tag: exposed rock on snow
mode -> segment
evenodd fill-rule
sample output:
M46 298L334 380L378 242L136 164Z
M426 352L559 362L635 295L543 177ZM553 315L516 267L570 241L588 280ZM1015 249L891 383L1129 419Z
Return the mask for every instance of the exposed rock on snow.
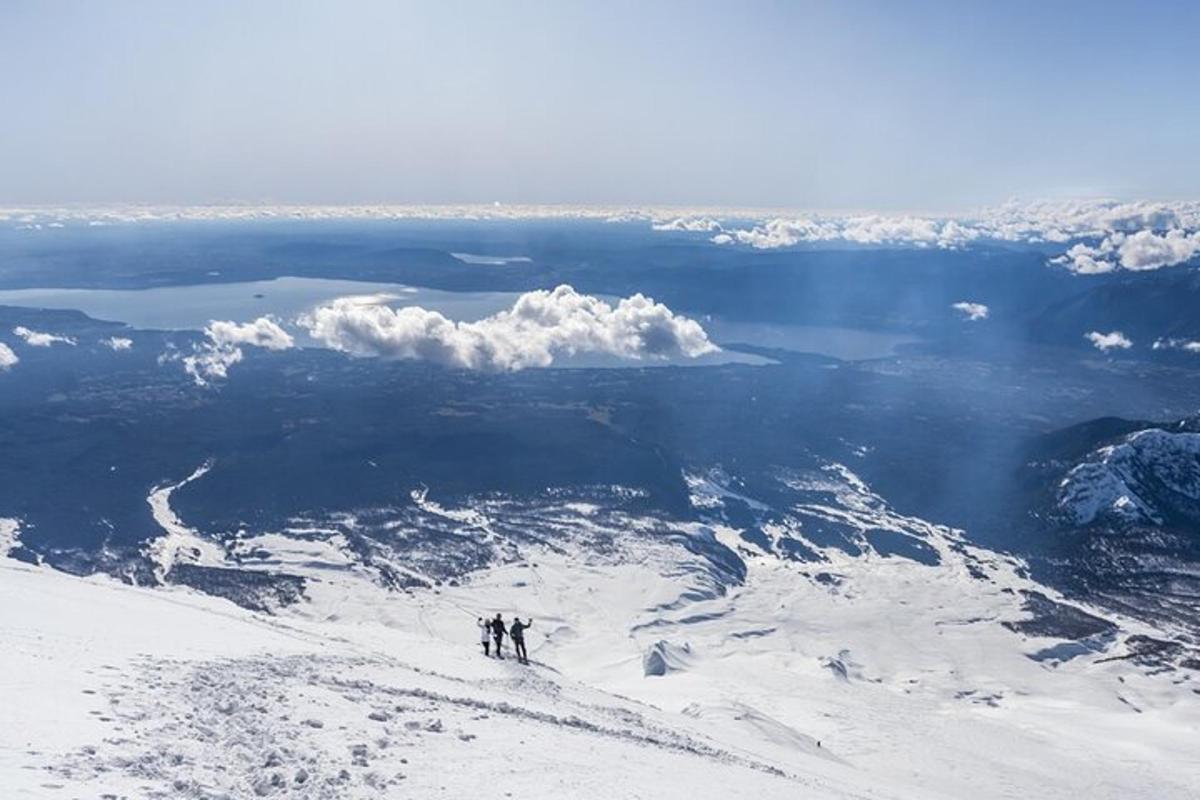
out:
M643 657L643 674L648 677L653 676L664 676L670 672L685 670L691 659L691 649L689 645L685 644L678 646L664 640L660 640L652 645Z
M1070 471L1059 486L1058 507L1076 524L1087 524L1100 517L1161 524L1166 516L1182 509L1200 510L1200 433L1147 429L1127 436L1117 443L1098 450Z

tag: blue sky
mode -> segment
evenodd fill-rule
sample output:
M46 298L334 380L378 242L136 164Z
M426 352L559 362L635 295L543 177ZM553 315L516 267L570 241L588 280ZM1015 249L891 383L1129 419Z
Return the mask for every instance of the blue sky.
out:
M954 210L1016 197L1107 196L1162 199L1193 198L1200 183L1200 104L1197 99L1199 4L1075 2L597 3L30 2L6 0L0 11L0 203L207 202L520 202L766 205L821 209Z

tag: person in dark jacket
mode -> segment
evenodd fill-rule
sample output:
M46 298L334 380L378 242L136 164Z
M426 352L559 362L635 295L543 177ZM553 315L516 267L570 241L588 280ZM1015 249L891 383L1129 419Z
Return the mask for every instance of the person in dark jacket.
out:
M491 629L495 647L495 654L497 658L503 659L501 649L504 637L508 633L500 613L497 613L495 617L491 622Z
M491 636L491 622L481 617L477 618L477 625L480 630L480 641L485 656L491 655L489 651Z
M519 618L514 616L509 631L519 663L528 664L528 658L524 638L524 631L532 625L532 618L523 624Z

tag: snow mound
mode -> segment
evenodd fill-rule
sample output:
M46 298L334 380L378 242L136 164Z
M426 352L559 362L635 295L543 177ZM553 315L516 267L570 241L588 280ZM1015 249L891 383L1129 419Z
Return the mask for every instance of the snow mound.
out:
M671 672L686 670L691 662L692 654L690 646L686 643L682 645L675 645L664 640L660 640L652 645L643 657L643 673L646 677L657 676L664 676Z

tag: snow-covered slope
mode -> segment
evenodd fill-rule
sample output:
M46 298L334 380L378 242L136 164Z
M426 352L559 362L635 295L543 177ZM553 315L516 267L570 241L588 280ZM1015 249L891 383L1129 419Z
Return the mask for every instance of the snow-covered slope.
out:
M1121 520L1162 524L1166 516L1178 513L1181 507L1194 513L1200 506L1200 433L1169 431L1151 427L1126 436L1118 442L1098 449L1063 478L1059 488L1059 506L1075 524L1084 525L1106 516Z
M1156 620L1173 641L1158 640L1151 647L1180 661L1200 667L1200 519L1200 436L1195 418L1169 424L1139 427L1113 436L1106 428L1139 425L1118 420L1102 420L1095 426L1079 426L1067 431L1076 453L1046 463L1057 473L1055 493L1043 517L1045 524L1038 537L1048 546L1046 560L1056 582L1077 596L1146 620Z
M466 543L503 547L505 557L429 588L389 589L378 569L347 552L336 531L260 537L238 543L236 555L249 567L303 576L304 599L265 616L183 587L133 587L0 559L0 652L4 652L0 775L8 797L253 797L350 798L388 796L941 798L978 797L1191 798L1200 782L1200 695L1192 671L1152 669L1126 657L1130 637L1155 635L1146 625L1080 608L1024 576L1021 563L969 546L956 531L895 513L852 473L834 466L817 474L783 476L810 494L768 547L748 541L716 516L726 502L753 503L713 476L692 481L697 501L714 512L711 522L673 525L575 500L540 506L538 531L562 527L560 537L501 538L520 511L507 502L479 508L442 507L423 496L424 512L452 520ZM781 559L774 544L834 520L851 540L877 529L917 538L935 557L916 559L804 542L820 559ZM496 611L533 617L530 668L477 653L475 617Z

